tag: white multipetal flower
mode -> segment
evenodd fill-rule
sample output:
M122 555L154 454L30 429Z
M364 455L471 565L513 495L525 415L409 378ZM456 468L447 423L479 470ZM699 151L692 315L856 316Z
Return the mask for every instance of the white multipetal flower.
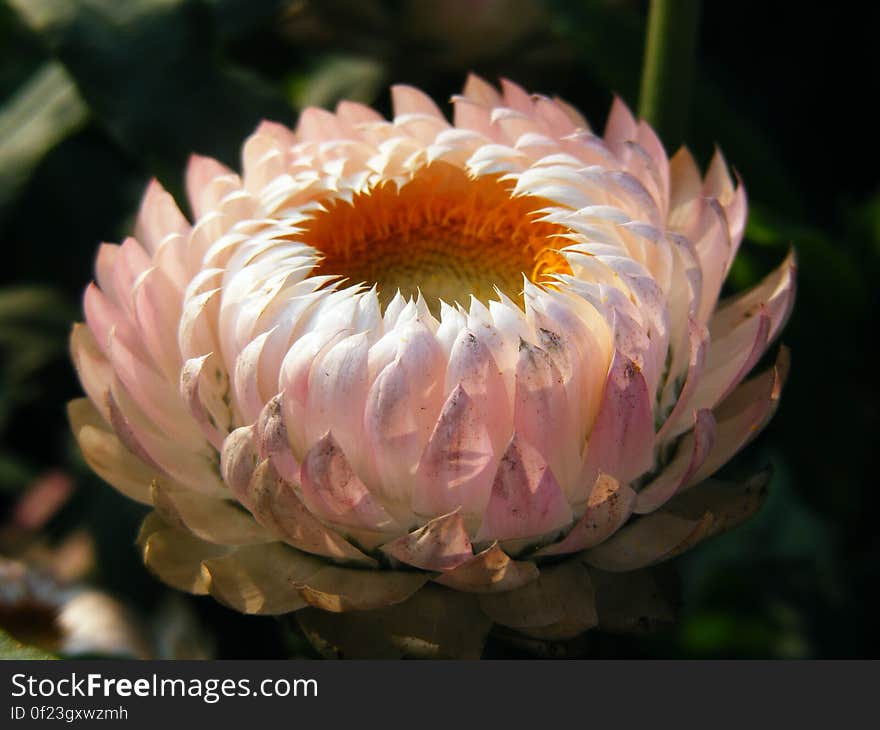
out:
M708 487L675 497L710 476L764 426L775 409L787 361L743 383L785 323L794 299L794 263L790 257L756 289L718 304L718 296L744 233L746 198L718 152L704 178L686 149L669 160L653 130L616 100L604 136L596 135L573 108L502 81L502 92L471 76L449 123L431 99L412 87L394 87L392 121L360 105L344 101L335 112L306 109L295 131L266 122L244 143L241 176L213 160L193 156L186 174L192 223L156 181L147 189L132 239L99 249L95 282L85 292L86 325L75 328L71 347L88 399L71 404L71 416L82 450L96 471L126 494L156 508L141 534L146 562L165 580L185 590L211 593L242 611L279 613L309 604L332 610L373 608L403 601L429 581L466 591L515 592L557 574L544 567L569 554L590 582L585 564L612 571L634 570L657 562L726 527L758 504L754 489Z

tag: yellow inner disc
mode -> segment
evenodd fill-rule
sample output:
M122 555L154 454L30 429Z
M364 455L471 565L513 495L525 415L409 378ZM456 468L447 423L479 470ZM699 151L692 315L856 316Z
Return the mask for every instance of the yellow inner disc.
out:
M466 305L472 295L485 303L495 297L495 286L514 300L521 302L523 276L536 283L544 282L550 273L571 273L567 262L556 250L567 242L555 236L568 230L560 225L536 221L537 211L551 204L543 198L511 195L511 184L493 176L469 177L463 170L444 163L435 163L420 170L399 189L392 181L355 196L352 202L331 201L306 224L301 239L323 254L315 273L341 275L353 283L377 284L382 302L386 304L398 290L405 296L415 296L419 290L433 310L440 300Z

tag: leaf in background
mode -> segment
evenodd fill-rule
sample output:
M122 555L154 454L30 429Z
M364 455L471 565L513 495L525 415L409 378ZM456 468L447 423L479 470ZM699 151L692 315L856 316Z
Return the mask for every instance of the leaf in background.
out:
M781 161L772 139L760 125L745 109L751 108L716 83L717 69L700 67L692 94L691 118L686 139L688 146L705 161L717 142L724 150L726 156L747 180L751 197L770 200L792 212L799 213L801 206L796 187ZM643 55L645 28L644 16L636 9L598 0L583 0L573 3L562 0L550 0L550 6L555 12L561 33L571 39L577 47L582 70L601 86L620 96L635 110ZM700 60L700 45L712 44L712 38L703 34L698 41L697 55Z
M782 256L789 248L794 247L798 258L799 288L806 286L809 293L834 290L836 298L845 298L848 307L861 312L868 302L868 294L863 263L854 256L855 245L842 246L824 232L806 224L795 222L759 203L751 203L746 235L749 241L756 245L743 246L738 253L731 282L737 287L748 286L756 281L756 277L744 275L745 270L735 268L751 265L754 258L760 256L759 247L773 250L777 257ZM840 231L839 236L852 239L851 235ZM767 270L757 272L762 276Z
M67 332L74 313L69 307L53 290L40 287L11 287L0 290L0 348L7 350L3 372L5 376L17 381L23 379L54 357L66 351Z
M623 98L634 110L639 86L645 29L645 20L643 14L629 7L616 7L600 0L582 0L576 4L565 0L550 0L549 4L556 16L556 22L562 35L569 37L575 42L582 67L599 85Z
M0 0L0 99L6 100L33 74L39 69L46 59L46 55L39 43L27 29L23 27L14 11L4 0Z
M16 640L4 631L0 630L0 660L45 660L58 659L55 656L36 648L24 645Z
M213 19L208 6L194 0L125 0L83 0L74 4L63 0L9 0L27 25L42 38L51 52L64 64L98 119L130 154L141 160L175 189L179 189L179 171L190 153L197 150L235 166L242 141L263 117L286 121L291 111L277 91L246 71L223 62L218 49Z
M8 493L12 495L23 490L35 476L35 472L27 466L19 456L12 451L2 450L0 454L0 494Z
M806 606L839 608L840 596L838 555L835 551L835 534L831 525L802 501L783 453L770 451L775 468L767 503L757 515L735 531L710 541L679 559L677 564L684 577L686 610L675 632L685 655L697 657L757 657L796 658L814 655L819 639L810 625Z
M288 94L294 106L300 108L311 106L333 108L342 99L372 104L376 99L385 81L385 70L378 61L366 57L337 55L325 58L308 74L294 74L288 85Z
M59 63L48 62L36 73L0 109L0 221L4 216L4 211L27 181L36 166L47 152L69 135L83 126L88 117L88 110L69 75Z
M39 396L41 385L35 375L54 360L63 357L66 352L67 333L74 314L64 301L51 289L32 287L10 287L0 291L0 352L3 356L0 368L0 434L5 430L10 413L18 406L28 400Z
M270 25L288 8L293 4L290 0L202 0L210 9L215 20L217 33L224 39L236 37L253 32L266 25Z

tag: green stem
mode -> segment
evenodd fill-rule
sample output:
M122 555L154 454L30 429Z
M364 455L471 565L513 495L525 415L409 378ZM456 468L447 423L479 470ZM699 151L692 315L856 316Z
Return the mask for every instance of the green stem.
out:
M651 3L640 96L640 116L653 126L669 150L675 150L684 142L688 116L701 0L652 0Z

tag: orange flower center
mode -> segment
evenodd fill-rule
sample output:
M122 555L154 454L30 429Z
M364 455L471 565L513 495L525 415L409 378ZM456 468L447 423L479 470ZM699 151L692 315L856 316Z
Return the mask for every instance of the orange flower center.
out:
M496 287L513 299L521 302L523 276L536 283L546 283L551 273L571 273L567 262L556 250L566 244L558 235L567 231L563 226L537 221L537 211L551 204L543 198L511 195L511 184L493 176L469 177L463 170L444 163L435 163L420 170L401 187L389 181L353 198L352 202L331 201L306 224L302 240L317 249L323 256L314 273L341 275L353 283L377 284L381 300L386 304L398 290L407 297L420 291L433 311L439 308L439 300L467 305L471 295L485 303L494 298Z

